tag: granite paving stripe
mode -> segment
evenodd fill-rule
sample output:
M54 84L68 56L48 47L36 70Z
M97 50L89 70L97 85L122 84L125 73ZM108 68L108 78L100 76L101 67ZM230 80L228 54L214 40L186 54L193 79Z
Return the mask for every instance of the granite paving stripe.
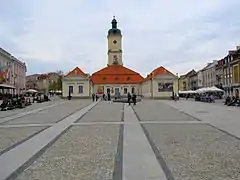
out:
M160 102L162 101L154 101L146 100L141 103L137 104L134 108L140 120L146 121L148 120L153 121L151 120L166 121L196 121L197 119L193 117L174 109L171 107L163 103Z
M84 125L82 126L87 125L120 125L126 123L124 122L112 122L108 121L106 122L102 121L104 122L83 122L75 123L71 124L74 126L77 125L81 126L79 125Z
M114 168L113 175L113 180L122 180L122 175L123 159L123 139L124 125L122 125L120 126L118 142L117 151L115 158ZM124 106L123 104L123 108L124 110Z
M124 117L125 122L133 122L124 124L123 155L123 180L130 180L134 179L138 180L142 179L161 180L166 180L166 177L147 139L135 114L131 106L125 106Z
M184 179L195 180L204 179L233 180L240 179L239 166L240 168L240 140L210 126L205 124L142 124L148 134L149 138L156 150L160 155L176 180Z
M62 136L25 170L15 178L18 180L45 179L44 180L60 179L69 180L75 179L88 180L118 180L119 178L115 178L117 174L116 167L115 160L119 161L120 159L118 153L118 146L119 134L121 130L119 125L106 126L99 125L95 126L90 126L86 127L78 126L73 126L66 131Z
M0 155L8 151L13 148L29 139L34 136L41 132L47 128L47 126L43 126L45 127L23 127L19 128L14 127L4 128L0 128Z
M115 103L103 101L102 101L96 106L79 121L76 122L93 122L110 121L121 121L122 115L122 103Z
M206 122L198 121L152 121L148 120L150 121L146 120L148 121L141 121L138 123L143 124L207 124Z
M83 100L85 101L70 101L66 103L51 108L46 110L31 114L27 116L9 121L5 123L3 123L4 125L17 124L28 124L55 123L60 121L70 115L78 111L86 106L92 102L88 100Z
M18 128L25 127L45 127L43 126L47 127L45 126L51 126L55 124L53 123L51 124L18 124L14 125L16 124L10 125L0 125L0 128L13 128L16 127L14 128L20 127Z
M40 153L41 155L41 150L44 151L44 147L46 147L53 142L62 135L63 132L70 127L73 122L84 114L90 109L98 103L99 102L95 102L90 105L86 107L72 115L48 128L42 132L36 135L27 141L26 141L14 148L5 153L0 156L0 179L13 179L17 174L25 169L29 165L33 162L34 162L35 157L33 156L39 156Z
M29 111L19 113L12 116L5 117L0 119L0 124L5 123L9 121L11 121L18 118L24 117L31 114L41 111L45 110L49 108L52 108L61 104L65 103L66 101L62 102L58 102L58 103L43 107Z
M142 125L144 124L141 125L146 137L147 137L147 138L158 161L162 168L162 169L164 172L167 180L175 180L175 179L171 171L167 165L164 159L161 155L161 154L156 146L150 137L148 132L144 126Z

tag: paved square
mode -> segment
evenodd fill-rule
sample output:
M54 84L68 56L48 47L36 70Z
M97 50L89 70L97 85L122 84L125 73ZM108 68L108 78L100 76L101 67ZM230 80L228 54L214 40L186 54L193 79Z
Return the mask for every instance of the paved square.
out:
M22 141L26 138L35 134L46 128L46 127L42 126L44 127L24 127L6 128L4 127L0 128L0 153L1 155L3 151L10 148L17 143Z
M139 117L141 121L195 121L197 120L187 115L176 110L169 106L167 106L159 101L144 100L143 102L137 104L137 105L135 108L135 110Z
M3 125L18 124L37 124L46 123L46 124L50 123L54 123L64 118L90 104L92 102L89 100L72 100L74 101L64 103L54 107L41 111L13 120L3 123Z
M157 148L160 154L166 162L167 165L173 174L175 180L193 180L206 179L210 180L215 179L221 180L240 179L240 144L239 140L210 126L201 124L145 124L144 126L149 134L149 139L150 137Z
M198 180L202 179L211 180L233 180L240 179L240 120L240 109L190 101L173 101L145 100L132 107L127 104L106 102L104 101L94 102L90 100L78 100L66 101L41 111L34 110L23 116L12 116L8 122L0 124L0 180L11 179L49 179L66 180L70 179L93 180L165 180ZM8 118L1 118L0 122L8 121Z
M113 180L113 174L115 161L115 157L117 152L117 148L119 133L120 125L111 125L109 126L73 126L39 158L16 179L23 180L41 179L48 180L52 180L56 179L61 180L71 180L75 179L88 180L94 179L95 180Z
M121 103L114 103L103 101L96 106L88 113L79 121L77 122L117 122L122 120L122 116L123 104Z
M63 100L58 99L54 100L42 103L31 103L33 104L22 109L16 109L8 111L1 111L0 114L0 118L2 118L10 116L21 113L22 112L30 111L35 109L44 107L52 105L56 103L63 102Z

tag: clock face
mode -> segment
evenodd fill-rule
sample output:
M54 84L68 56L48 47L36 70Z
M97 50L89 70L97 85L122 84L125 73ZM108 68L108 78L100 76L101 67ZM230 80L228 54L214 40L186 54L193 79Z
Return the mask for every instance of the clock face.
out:
M112 42L115 44L118 42L115 40Z

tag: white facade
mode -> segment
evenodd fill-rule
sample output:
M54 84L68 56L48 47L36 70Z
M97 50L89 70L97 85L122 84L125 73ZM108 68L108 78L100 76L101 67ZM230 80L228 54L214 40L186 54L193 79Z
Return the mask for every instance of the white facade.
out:
M70 75L68 76L63 78L62 81L62 93L63 98L65 98L69 96L69 92L70 92L72 97L81 98L86 98L91 96L91 86L89 77L85 77L80 75Z
M173 91L174 93L178 93L178 77L173 75L161 74L159 75L158 75L153 78L146 81L141 84L142 91L142 95L145 97L150 98L169 98L173 95ZM165 84L171 84L172 86L172 90L164 90L160 87Z
M197 87L199 88L203 87L203 74L201 70L197 72Z
M98 88L102 88L104 93L107 94L109 91L110 93L110 95L113 96L120 94L121 95L127 95L128 92L133 93L133 92L137 94L137 95L141 95L141 88L140 84L108 84L100 85L96 84L98 85L93 85L93 91L91 92L96 93L98 92Z

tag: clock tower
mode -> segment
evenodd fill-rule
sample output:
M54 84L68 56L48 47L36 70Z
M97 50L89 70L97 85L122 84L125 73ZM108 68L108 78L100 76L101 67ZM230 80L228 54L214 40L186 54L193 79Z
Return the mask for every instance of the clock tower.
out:
M112 27L113 28L109 29L107 39L108 37L108 66L115 65L123 65L122 58L122 37L121 30L117 28L117 22L114 16L112 22Z

